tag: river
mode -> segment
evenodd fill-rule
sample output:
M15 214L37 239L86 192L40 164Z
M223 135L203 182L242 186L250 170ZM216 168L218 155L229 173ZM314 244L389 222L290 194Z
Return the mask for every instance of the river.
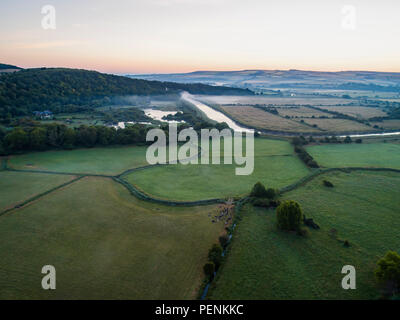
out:
M184 92L181 96L183 100L185 100L190 103L194 105L205 114L210 119L219 122L223 122L227 123L228 126L235 131L240 132L254 132L254 130L248 128L242 127L229 118L221 112L217 111L210 107L194 99L192 95L186 92Z

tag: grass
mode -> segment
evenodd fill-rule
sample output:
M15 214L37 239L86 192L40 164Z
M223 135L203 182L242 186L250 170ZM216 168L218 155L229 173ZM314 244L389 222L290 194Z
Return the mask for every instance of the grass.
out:
M327 174L317 178L308 184L285 195L284 198L298 201L307 217L315 220L321 227L319 231L312 230L307 238L302 238L294 234L282 232L277 230L275 211L260 209L247 205L243 208L242 217L237 229L225 264L219 274L210 293L210 299L373 299L379 296L373 272L377 260L389 250L399 250L400 236L399 230L400 224L398 191L400 187L400 174L368 172L359 171L350 174L340 173ZM344 265L352 265L356 268L357 290L342 290L341 285L342 275L341 270ZM330 236L331 228L338 229L338 239L347 239L352 245L346 249L342 242ZM334 188L322 187L322 179L326 179L334 183Z
M392 143L375 143L353 144L340 144L318 145L307 147L307 151L312 155L319 164L325 167L380 167L400 169L400 145Z
M279 188L291 184L310 172L305 166L293 153L293 148L287 141L262 139L255 139L255 145L254 172L247 176L239 176L235 174L236 164L228 165L222 164L218 165L212 164L185 165L181 164L157 167L133 172L123 178L145 192L158 198L173 200L199 200L215 198L222 198L241 195L248 193L256 182L260 181L269 187Z
M73 176L48 174L26 173L19 173L6 171L2 171L0 174L0 212L1 212L22 202L68 181L72 180Z
M9 161L9 166L16 169L40 170L61 172L74 173L88 173L95 174L116 175L128 169L147 165L146 156L146 147L142 146L126 146L122 147L95 148L87 149L80 149L68 151L54 151L30 153L12 157Z
M208 250L217 239L224 227L223 223L212 223L208 214L216 210L216 206L182 208L161 206L141 201L131 196L125 188L109 179L105 178L89 177L54 192L20 209L12 211L0 217L0 299L186 299L195 298L203 277L202 266L206 262ZM57 289L53 291L46 291L41 288L41 267L49 264L55 266L57 274Z

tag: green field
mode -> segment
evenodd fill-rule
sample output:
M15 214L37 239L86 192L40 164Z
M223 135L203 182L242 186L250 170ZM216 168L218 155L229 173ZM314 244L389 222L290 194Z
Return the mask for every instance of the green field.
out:
M326 167L379 167L400 169L400 145L391 143L367 143L363 144L342 144L318 145L307 147L307 151L315 158L319 165Z
M277 230L275 211L260 209L247 205L242 209L242 218L235 233L226 262L219 274L209 295L210 299L373 299L379 296L373 273L376 261L389 250L399 251L400 235L399 231L400 225L400 200L398 196L400 188L400 174L379 172L356 171L350 174L342 173L332 173L321 176L304 186L284 195L284 198L298 201L307 217L312 218L321 226L320 230L312 230L307 238L302 238L294 234ZM341 285L341 270L344 265L354 265L357 273L357 290L342 290ZM335 187L331 189L322 186L322 179L327 179L333 183ZM338 232L338 239L330 237L330 231L334 227ZM345 248L339 239L347 239L351 244L350 248Z
M48 174L26 173L19 173L6 171L2 171L0 174L0 212L5 210L46 191L69 181L73 178L72 176Z
M42 170L49 171L73 173L88 173L95 174L116 175L128 169L147 165L146 157L146 147L142 146L129 146L125 147L114 147L102 148L80 149L68 151L54 151L30 153L12 157L9 161L9 166L16 169Z
M127 190L110 179L90 177L79 181L53 192L23 208L8 213L0 217L0 299L182 299L195 298L203 278L202 267L207 258L207 252L224 228L222 223L212 223L208 214L216 210L215 206L179 208L162 206L141 201L130 195ZM41 289L41 270L44 265L54 265L57 272L57 289L48 291Z
M127 181L136 186L143 191L158 198L177 200L199 200L242 195L248 193L253 185L258 181L265 183L269 187L279 188L291 184L309 173L308 169L294 154L293 148L287 141L262 139L255 139L255 148L254 171L251 175L245 176L235 175L236 164L228 165L222 164L218 165L212 164L184 165L180 164L152 168L144 170L136 171L124 177Z

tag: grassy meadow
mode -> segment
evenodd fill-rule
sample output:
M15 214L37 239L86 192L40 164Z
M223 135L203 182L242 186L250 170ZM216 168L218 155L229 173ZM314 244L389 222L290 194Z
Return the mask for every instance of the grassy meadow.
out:
M185 165L181 164L156 167L144 170L134 171L123 178L148 194L159 198L173 200L198 200L229 197L234 196L241 196L249 192L251 188L259 180L269 187L279 188L290 184L310 173L307 168L294 154L293 148L287 141L267 139L255 139L254 171L251 175L241 176L235 174L236 164L223 164L223 158L220 165L209 164Z
M310 155L314 157L318 164L324 167L376 167L400 169L400 145L393 143L370 143L356 144L338 144L318 145L310 146L306 148Z
M203 278L202 267L207 259L207 252L224 228L223 223L212 223L209 214L216 211L216 206L190 207L168 207L140 201L134 197L123 187L110 179L90 177L73 183L46 196L22 208L8 213L0 217L0 250L2 254L0 261L0 299L186 299L195 298ZM57 271L57 290L49 291L41 289L41 268L47 264L54 265Z
M28 173L22 173L7 171L0 171L0 212L1 212L35 196L69 181L73 179L73 176L63 175Z
M9 167L17 169L38 170L73 173L88 173L93 174L116 175L128 169L147 165L146 156L146 146L124 146L122 147L92 148L88 149L80 149L64 151L53 151L29 153L11 157L8 163Z
M320 225L321 230L310 230L309 237L303 238L291 233L279 231L276 226L276 213L272 210L261 209L247 204L242 210L242 219L237 228L224 266L217 276L209 295L209 299L374 299L379 296L373 273L377 260L389 250L399 250L400 236L399 230L400 226L399 212L400 202L398 195L400 188L400 174L357 171L349 174L343 173L331 173L320 176L304 186L284 195L284 198L299 201L306 216ZM341 285L341 270L344 265L354 265L357 273L357 290L342 290ZM334 183L334 188L327 188L321 185L324 178ZM330 235L331 228L337 229L337 238ZM342 240L350 241L350 248L344 248Z

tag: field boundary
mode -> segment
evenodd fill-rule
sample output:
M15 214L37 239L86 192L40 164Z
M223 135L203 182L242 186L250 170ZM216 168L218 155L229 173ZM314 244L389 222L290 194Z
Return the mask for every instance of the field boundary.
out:
M1 212L0 211L0 216L1 216L9 212L14 210L19 209L30 203L47 195L55 191L73 183L85 177L86 176L80 176L78 177L73 179L69 181L57 186L50 189L42 193L36 195L16 205Z

